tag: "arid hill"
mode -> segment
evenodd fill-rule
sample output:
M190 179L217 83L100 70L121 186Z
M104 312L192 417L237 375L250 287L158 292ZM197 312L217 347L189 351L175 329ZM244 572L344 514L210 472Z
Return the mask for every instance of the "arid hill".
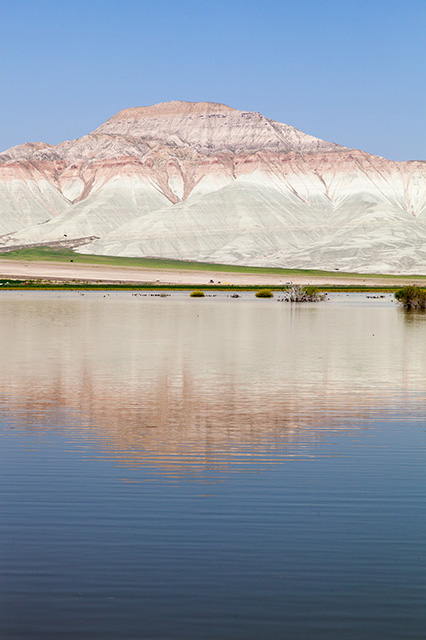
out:
M146 256L234 264L333 269L382 273L426 273L426 162L396 162L324 141L267 118L256 112L244 112L216 103L169 102L147 107L125 109L83 138L53 146L39 142L20 145L0 154L2 179L0 186L0 247L63 241L84 253L130 256Z

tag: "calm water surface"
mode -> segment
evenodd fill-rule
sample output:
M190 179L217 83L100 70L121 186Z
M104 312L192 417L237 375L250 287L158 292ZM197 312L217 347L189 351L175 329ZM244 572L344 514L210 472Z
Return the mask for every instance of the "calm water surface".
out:
M1 293L0 486L1 510L1 639L156 639L423 640L426 632L426 521L425 484L426 317L400 311L389 296L375 301L362 295L339 295L324 303L296 306L246 295L235 301L222 295L197 301L177 292L166 298L118 293Z

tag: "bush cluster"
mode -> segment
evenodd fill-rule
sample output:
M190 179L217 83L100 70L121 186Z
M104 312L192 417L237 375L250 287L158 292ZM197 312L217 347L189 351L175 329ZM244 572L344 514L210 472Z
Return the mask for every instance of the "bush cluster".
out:
M190 293L190 297L205 297L205 295L203 291L199 290L195 290Z
M414 285L409 285L411 286L406 286L396 291L394 295L396 299L404 308L408 310L415 309L426 309L426 290L418 287Z
M319 291L315 286L311 285L302 286L300 285L295 285L291 283L287 289L284 293L284 300L288 302L316 302L322 300L325 296L319 292Z
M273 294L271 290L269 289L259 289L255 294L256 297L261 298L272 298L273 296Z

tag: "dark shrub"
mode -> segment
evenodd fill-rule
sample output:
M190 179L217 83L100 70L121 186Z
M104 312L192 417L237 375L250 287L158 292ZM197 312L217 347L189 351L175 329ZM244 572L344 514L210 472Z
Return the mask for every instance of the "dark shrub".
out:
M396 291L394 295L397 301L406 309L426 309L426 290L418 287L414 285L410 285L402 288Z

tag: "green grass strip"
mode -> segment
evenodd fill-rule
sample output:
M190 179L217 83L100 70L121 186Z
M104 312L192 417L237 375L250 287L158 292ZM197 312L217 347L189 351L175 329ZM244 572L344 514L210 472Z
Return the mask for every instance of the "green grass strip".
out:
M54 249L49 247L39 246L37 247L25 248L8 252L0 252L0 258L11 260L57 262L72 262L76 264L86 264L103 266L128 267L151 269L227 272L234 273L273 275L279 275L288 279L294 276L304 276L308 278L313 276L344 277L352 277L368 279L379 278L399 279L411 281L413 278L426 280L426 275L417 275L367 274L338 271L331 271L308 269L292 269L244 266L162 259L158 258L135 258L79 254L70 249Z
M57 282L49 282L38 280L28 280L0 279L0 290L60 290L67 291L77 290L110 291L192 291L196 289L204 291L225 291L231 293L235 291L257 291L265 289L265 285L225 285L213 284L209 285L159 284L138 284L96 283L81 281ZM316 287L319 291L324 292L392 292L396 291L401 286L373 285L336 285L323 285ZM278 292L287 290L285 286L267 285L267 288Z

